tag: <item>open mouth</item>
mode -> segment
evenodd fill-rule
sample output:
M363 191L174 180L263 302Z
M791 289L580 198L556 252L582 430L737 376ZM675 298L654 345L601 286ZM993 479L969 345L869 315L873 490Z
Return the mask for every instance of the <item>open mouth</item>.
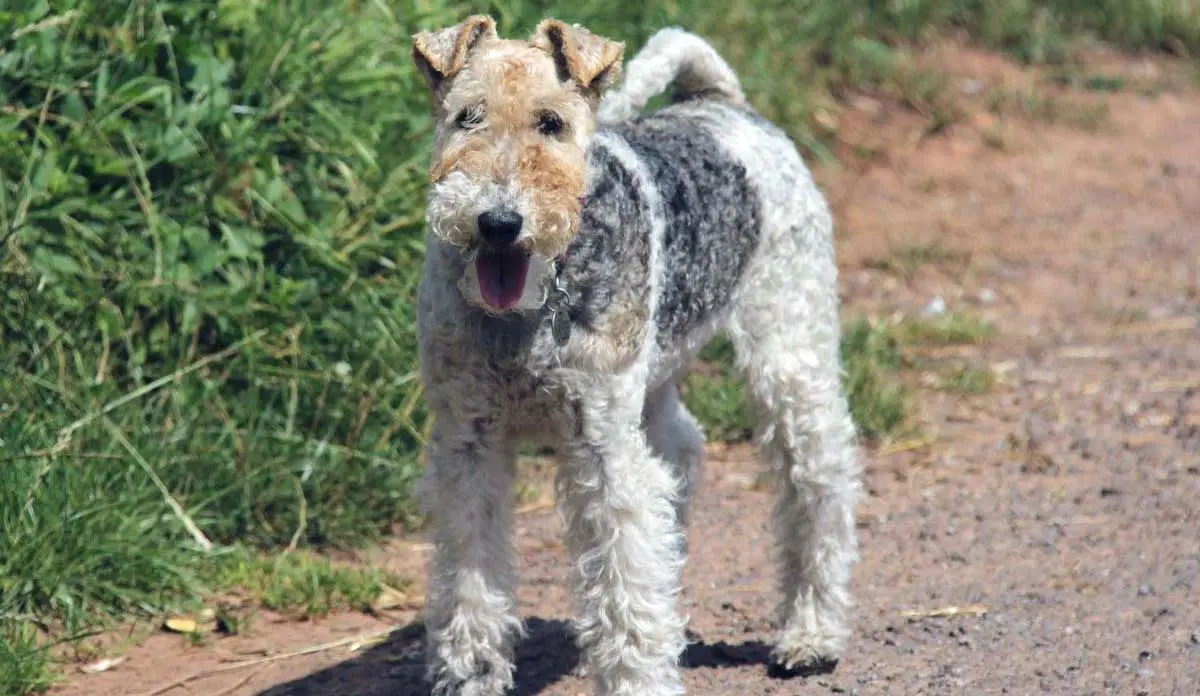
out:
M481 248L476 258L475 265L481 296L491 308L499 310L508 310L517 305L523 295L530 267L530 259L526 252L517 247L508 247L501 249Z

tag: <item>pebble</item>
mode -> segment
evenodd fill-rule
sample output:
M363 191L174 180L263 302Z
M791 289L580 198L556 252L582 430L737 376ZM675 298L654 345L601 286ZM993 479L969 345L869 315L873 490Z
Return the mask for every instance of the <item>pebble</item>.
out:
M945 301L941 296L937 296L920 312L924 316L938 316L944 314L947 308Z
M1196 645L1200 645L1200 631L1192 632L1191 638L1191 642Z

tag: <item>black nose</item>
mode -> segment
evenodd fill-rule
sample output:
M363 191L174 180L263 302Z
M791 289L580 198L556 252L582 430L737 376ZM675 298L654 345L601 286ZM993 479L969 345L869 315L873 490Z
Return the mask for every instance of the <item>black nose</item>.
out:
M515 211L502 209L483 212L478 217L479 234L486 242L496 245L508 245L513 243L517 238L521 230L523 222L522 216Z

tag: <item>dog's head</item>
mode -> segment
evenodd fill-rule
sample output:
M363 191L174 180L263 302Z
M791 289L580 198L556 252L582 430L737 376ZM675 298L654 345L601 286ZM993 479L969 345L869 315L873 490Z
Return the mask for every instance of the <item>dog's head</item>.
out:
M585 182L585 153L595 128L595 112L602 92L619 77L624 45L549 18L540 23L528 41L499 39L492 18L474 15L457 26L416 34L412 55L430 87L436 132L427 218L431 233L461 249L471 258L463 289L469 299L494 312L533 308L542 305L542 280L551 262L565 252L579 225Z

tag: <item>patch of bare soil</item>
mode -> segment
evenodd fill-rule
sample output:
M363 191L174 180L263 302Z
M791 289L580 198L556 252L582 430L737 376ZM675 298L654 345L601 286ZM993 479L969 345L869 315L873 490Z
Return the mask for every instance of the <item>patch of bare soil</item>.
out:
M937 136L926 136L916 118L867 97L839 116L844 142L872 155L864 163L818 173L838 212L846 316L916 312L940 296L950 311L975 311L998 326L988 343L934 354L991 367L1000 378L991 393L970 397L925 390L920 416L928 441L865 453L868 495L859 514L863 561L855 571L856 627L848 652L832 674L788 680L769 678L765 662L773 632L767 620L774 599L768 517L773 495L752 485L760 466L748 447L713 447L695 513L684 603L695 636L685 656L687 686L692 694L1200 694L1200 95L1192 88L1126 89L1104 96L1057 92L1059 116L1081 101L1107 103L1105 118L1068 123L1032 109L1007 109L996 92L1033 77L995 57L950 47L932 55L964 92L967 116ZM343 614L310 623L258 621L246 635L192 647L176 636L157 634L125 652L126 662L103 674L74 676L54 693L66 695L191 694L261 696L423 694L420 617ZM518 522L524 581L518 599L530 632L520 649L517 694L590 694L590 683L576 674L559 527L553 512L535 504ZM1162 83L1165 67L1145 61L1099 55L1095 65L1146 83ZM880 262L921 244L957 252L901 272ZM420 544L399 544L391 563L420 580L427 555ZM403 625L382 643L355 644L355 636ZM296 656L288 651L339 641L335 646ZM172 682L213 669L227 670L173 686Z

